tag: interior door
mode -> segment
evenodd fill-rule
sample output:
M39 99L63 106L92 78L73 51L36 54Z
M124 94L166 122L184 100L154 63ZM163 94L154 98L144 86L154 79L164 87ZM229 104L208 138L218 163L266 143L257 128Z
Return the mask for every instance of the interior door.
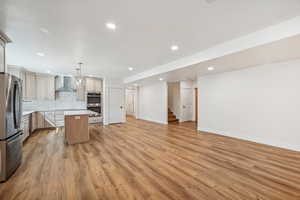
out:
M109 107L109 123L120 123L125 122L125 115L124 98L125 100L124 89L122 88L110 88Z
M126 95L126 114L129 115L134 115L134 94L130 92L127 92Z
M191 88L183 88L180 93L181 99L181 117L180 121L182 122L187 121L192 121L193 117L193 89Z

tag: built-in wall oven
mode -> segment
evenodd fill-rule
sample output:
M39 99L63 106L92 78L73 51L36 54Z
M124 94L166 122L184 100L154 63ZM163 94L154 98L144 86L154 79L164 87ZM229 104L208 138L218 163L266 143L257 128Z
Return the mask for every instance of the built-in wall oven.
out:
M87 109L95 112L99 114L100 117L101 113L101 106L90 106L86 107L89 108Z
M101 98L101 93L87 93L87 109L93 111L98 114L91 115L89 118L90 123L96 123L101 122L102 116Z
M101 93L88 93L87 96L87 103L90 104L101 104Z

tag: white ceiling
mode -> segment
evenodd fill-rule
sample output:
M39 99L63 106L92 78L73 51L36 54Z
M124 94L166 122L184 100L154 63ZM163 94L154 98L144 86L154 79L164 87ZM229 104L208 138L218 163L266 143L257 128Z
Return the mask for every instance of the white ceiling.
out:
M214 1L196 0L183 1L179 0L154 0L148 1L132 0L128 1L120 0L99 1L95 0L50 0L46 1L28 0L1 0L0 15L0 28L15 42L8 45L8 64L19 65L35 71L44 72L50 70L54 73L74 73L76 63L80 61L85 63L83 71L87 74L117 78L124 78L198 52L225 41L230 40L281 22L299 15L300 11L300 0L253 0L249 1L233 0L218 0ZM106 30L105 22L115 22L117 27L116 31ZM169 47L174 44L180 46L178 51L172 52ZM37 52L45 53L44 57L36 56ZM47 29L50 33L43 33L40 28ZM127 67L133 67L134 71L129 71Z
M155 82L159 82L160 77L167 82L176 82L182 80L197 80L197 76L203 76L243 69L244 68L253 67L261 65L283 62L290 60L300 59L300 35L291 37L267 44L252 48L242 51L213 59L183 68L142 79L126 85L131 86L135 86L135 84L142 85L150 84ZM209 71L207 67L212 67L215 69L213 71Z

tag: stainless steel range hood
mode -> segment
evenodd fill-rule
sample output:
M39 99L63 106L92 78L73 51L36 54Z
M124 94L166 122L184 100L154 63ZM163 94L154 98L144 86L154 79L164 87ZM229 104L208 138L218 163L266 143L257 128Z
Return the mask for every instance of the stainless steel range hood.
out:
M73 77L65 76L56 76L55 79L55 91L58 92L74 92L76 91L75 86L75 81Z

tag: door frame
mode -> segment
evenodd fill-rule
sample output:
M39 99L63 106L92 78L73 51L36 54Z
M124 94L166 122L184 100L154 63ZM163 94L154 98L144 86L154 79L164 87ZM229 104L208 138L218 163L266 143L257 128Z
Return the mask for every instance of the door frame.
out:
M195 97L195 121L197 125L198 123L198 88L194 88L195 92L194 91Z
M125 91L125 114L126 116L129 115L135 118L137 118L137 105L138 97L137 99L138 92L137 88L126 88ZM132 96L133 96L133 113L131 114L127 114L127 92L130 91Z

